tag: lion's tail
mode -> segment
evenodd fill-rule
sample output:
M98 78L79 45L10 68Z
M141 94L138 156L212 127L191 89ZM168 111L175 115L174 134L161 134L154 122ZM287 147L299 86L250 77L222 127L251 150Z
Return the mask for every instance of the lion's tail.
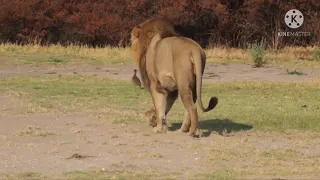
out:
M207 112L211 110L216 106L218 102L218 98L216 97L211 97L208 107L205 109L203 105L201 93L202 83L202 75L205 67L206 59L204 52L201 49L199 53L199 51L195 52L193 52L191 56L193 59L193 63L195 68L196 82L196 91L198 100L198 104L203 112Z

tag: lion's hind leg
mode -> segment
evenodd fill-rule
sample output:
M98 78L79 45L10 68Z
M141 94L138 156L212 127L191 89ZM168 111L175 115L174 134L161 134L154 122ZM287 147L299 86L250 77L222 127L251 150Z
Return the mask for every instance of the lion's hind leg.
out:
M178 96L178 91L176 90L174 91L168 92L168 95L166 99L166 103L165 116L165 122L166 124L167 116L167 115L171 109Z
M184 119L181 127L179 130L179 132L187 132L189 129L189 135L191 136L195 136L195 133L198 127L198 117L197 108L195 104L196 100L197 100L196 93L196 89L195 85L191 79L188 84L188 80L186 79L184 79L183 84L182 82L179 86L178 85L181 96L182 101L186 109L186 110L184 114Z
M167 101L166 99L167 103L166 106L165 115L167 115L172 107L178 96L178 92L176 89L175 91L169 92L167 97Z
M153 101L156 113L156 127L154 127L154 132L161 133L163 130L163 128L167 129L166 128L164 123L163 123L165 119L166 99L168 95L168 94L165 90L161 90L161 92L158 86L157 88L155 84L150 85L155 87L151 88L150 87Z

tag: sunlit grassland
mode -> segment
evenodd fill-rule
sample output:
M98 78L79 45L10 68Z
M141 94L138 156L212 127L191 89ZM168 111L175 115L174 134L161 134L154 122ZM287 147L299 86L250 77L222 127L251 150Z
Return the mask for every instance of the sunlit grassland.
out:
M90 77L68 76L70 77L34 78L9 78L0 80L0 92L3 94L8 94L23 102L19 110L14 112L4 111L1 113L18 113L22 114L45 113L55 112L56 113L87 113L104 117L106 121L114 123L139 123L143 122L147 123L148 119L143 114L152 107L151 96L145 91L132 86L130 82L96 77ZM296 83L247 82L205 84L203 85L203 101L206 106L210 97L216 95L219 99L219 103L215 109L208 113L202 113L198 110L200 114L200 120L226 120L252 126L256 129L271 131L283 131L291 129L303 130L320 131L319 117L320 117L320 81L312 81L314 82ZM184 108L179 98L170 113L168 118L171 123L181 122L183 117ZM213 127L215 124L207 125Z
M298 140L293 137L289 137L298 147L318 145L317 135L320 131L320 80L295 83L257 82L204 83L202 94L204 106L206 106L211 96L216 96L220 99L217 107L209 113L202 113L198 107L200 129L204 132L210 131L219 133L239 131L253 128L254 131L267 134L272 133L274 137L284 137L292 132L309 137ZM149 120L143 113L152 107L152 101L149 93L133 86L130 82L99 77L83 77L75 74L71 76L53 77L35 77L0 78L0 96L11 96L2 100L12 100L12 102L3 102L8 108L0 109L0 116L28 115L41 114L83 114L99 118L104 123L143 124L147 125ZM189 179L239 179L243 177L250 177L254 178L282 176L287 177L302 177L319 174L319 154L308 156L295 149L284 149L280 148L260 150L250 146L250 143L242 143L242 138L238 137L239 142L229 142L226 136L225 142L205 154L207 166L215 171L195 175ZM59 45L42 46L35 44L22 46L11 44L0 44L0 66L13 65L50 66L91 65L131 64L130 48L117 48L113 47L95 48L84 46L71 45L66 47ZM95 170L67 172L59 175L34 172L14 174L0 174L0 179L179 179L184 172L165 174L150 171L136 172L130 172L125 168L121 171L103 171L99 169ZM320 67L319 54L319 47L288 47L278 51L269 50L266 57L269 64L271 65ZM225 64L236 63L253 64L246 50L220 47L206 49L208 63ZM168 116L170 131L175 130L174 126L180 127L185 109L179 98ZM38 136L44 137L49 134L24 131L19 135ZM208 147L198 145L198 153ZM229 163L238 162L238 167L233 168ZM220 163L225 161L225 165Z

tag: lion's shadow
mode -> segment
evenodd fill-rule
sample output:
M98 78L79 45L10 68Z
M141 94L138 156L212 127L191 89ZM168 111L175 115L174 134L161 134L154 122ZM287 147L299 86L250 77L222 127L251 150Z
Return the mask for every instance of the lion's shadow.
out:
M203 132L203 136L207 137L210 136L211 132L214 131L221 135L226 134L233 132L241 131L245 131L249 130L253 128L253 126L239 123L236 123L231 120L227 119L212 119L208 120L200 120L199 123L199 128L205 130L205 132ZM169 127L169 130L172 131L178 130L181 127L182 123L171 123L171 127Z

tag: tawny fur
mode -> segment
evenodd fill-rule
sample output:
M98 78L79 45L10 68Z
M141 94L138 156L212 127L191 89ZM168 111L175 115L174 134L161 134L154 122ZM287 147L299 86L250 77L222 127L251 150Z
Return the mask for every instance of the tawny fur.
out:
M163 132L166 123L165 120L167 115L178 96L178 91L186 109L183 123L179 131L184 132L189 132L189 135L194 136L198 126L198 118L197 109L194 103L198 100L198 105L203 112L207 112L211 110L217 105L218 101L217 97L211 97L208 108L204 108L202 103L201 96L202 76L205 68L206 58L204 51L198 43L188 38L184 38L179 36L170 28L173 27L168 21L157 19L160 25L155 25L154 20L147 21L134 28L131 34L132 35L132 39L140 48L135 52L139 66L140 71L146 73L140 77L142 77L143 82L147 82L146 84L152 96L154 107L156 112L152 118L156 121L154 129L155 132ZM134 37L133 34L138 34L138 37ZM170 33L168 33L168 29L170 29ZM146 51L143 47L147 47Z
M174 27L167 19L163 18L156 17L147 20L134 27L131 32L131 49L133 61L139 66L141 80L145 89L150 92L149 85L149 79L147 78L147 74L145 65L146 65L145 61L146 61L145 57L147 49L149 46L151 40L155 34L160 34L161 38L176 36L180 36L175 32Z

